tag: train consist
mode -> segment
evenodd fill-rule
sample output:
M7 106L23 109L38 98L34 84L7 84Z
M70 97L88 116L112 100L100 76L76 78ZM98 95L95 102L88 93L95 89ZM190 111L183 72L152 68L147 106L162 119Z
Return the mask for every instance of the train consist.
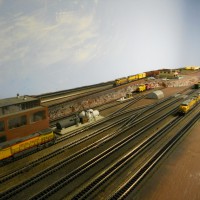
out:
M147 77L154 77L158 75L159 74L159 70L155 70L157 71L150 71L134 75L132 75L130 76L117 79L114 82L114 86L118 86L128 83L138 80L143 79Z
M197 94L181 103L181 105L179 107L179 111L178 111L180 115L188 113L191 109L199 103L200 99L200 93L197 93Z
M31 151L35 151L37 149L42 149L42 148L53 144L55 140L55 136L49 126L48 108L40 105L40 100L35 98L29 97L23 97L17 96L17 97L0 100L0 163L5 162L13 158L24 154Z
M188 70L199 70L200 68L199 66L186 66L185 69Z
M114 86L118 86L124 84L135 81L136 80L142 79L146 77L146 73L142 73L134 75L133 75L126 77L120 78L115 80L114 85Z

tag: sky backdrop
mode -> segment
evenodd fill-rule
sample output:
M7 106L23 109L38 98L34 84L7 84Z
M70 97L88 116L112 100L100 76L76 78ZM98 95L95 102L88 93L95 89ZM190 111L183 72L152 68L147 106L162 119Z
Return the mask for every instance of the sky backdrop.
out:
M14 96L18 93L21 95L29 94L28 95L50 92L67 89L103 82L138 73L155 69L166 68L177 68L189 65L200 65L200 0L52 0L0 0L0 83L1 89L0 98L5 98Z

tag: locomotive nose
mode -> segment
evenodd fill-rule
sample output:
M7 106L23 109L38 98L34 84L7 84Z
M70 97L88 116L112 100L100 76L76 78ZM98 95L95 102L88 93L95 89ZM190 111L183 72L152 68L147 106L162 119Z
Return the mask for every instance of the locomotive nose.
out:
M182 106L181 109L183 113L186 113L188 109L188 107L186 106Z

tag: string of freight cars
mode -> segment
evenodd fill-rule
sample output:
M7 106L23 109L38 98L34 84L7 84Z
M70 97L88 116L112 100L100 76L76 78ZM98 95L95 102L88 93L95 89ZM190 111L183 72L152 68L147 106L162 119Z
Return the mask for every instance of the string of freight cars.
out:
M115 80L114 85L115 86L117 86L132 82L138 80L143 79L147 77L154 77L158 75L159 74L159 70L155 70L157 71L152 71L141 73L134 75L133 75L126 77L120 78Z

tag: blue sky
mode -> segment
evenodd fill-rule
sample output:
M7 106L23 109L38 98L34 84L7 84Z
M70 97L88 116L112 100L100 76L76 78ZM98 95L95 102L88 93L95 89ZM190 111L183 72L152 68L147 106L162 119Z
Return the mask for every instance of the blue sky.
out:
M0 0L0 71L1 75L0 82L1 89L0 98L4 98L14 96L18 93L22 95L27 94L38 94L83 86L103 82L149 70L161 68L176 68L188 65L199 65L200 61L199 51L200 53L200 1L196 0L86 0Z

